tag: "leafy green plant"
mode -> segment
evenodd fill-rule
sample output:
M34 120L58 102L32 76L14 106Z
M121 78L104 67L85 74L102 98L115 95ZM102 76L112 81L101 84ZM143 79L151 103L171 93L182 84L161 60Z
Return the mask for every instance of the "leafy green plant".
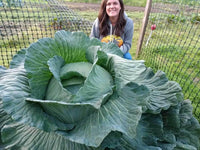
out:
M193 15L191 19L191 23L196 24L200 23L200 15L196 14L198 15Z
M22 6L23 5L21 0L7 0L7 3L8 7L15 6L13 7Z
M167 18L167 22L170 23L179 23L177 22L185 23L186 22L186 18L183 16L177 16L173 14L171 16L170 14Z
M169 15L167 18L167 22L170 23L176 23L177 19L175 15L173 14L174 15Z
M102 43L96 39L91 39L82 32L74 32L58 31L53 38L43 38L32 44L27 49L23 49L13 58L9 69L0 67L0 127L1 131L0 142L0 148L11 149L54 149L59 150L63 149L72 150L99 150L108 149L112 150L165 149L200 149L200 126L197 120L192 116L192 107L189 100L184 101L180 86L176 82L168 81L163 71L158 71L155 75L151 68L146 68L142 60L128 60L124 59L121 51L114 43Z
M151 23L151 24L155 24L157 20L158 20L156 16L151 16L150 15L149 20Z

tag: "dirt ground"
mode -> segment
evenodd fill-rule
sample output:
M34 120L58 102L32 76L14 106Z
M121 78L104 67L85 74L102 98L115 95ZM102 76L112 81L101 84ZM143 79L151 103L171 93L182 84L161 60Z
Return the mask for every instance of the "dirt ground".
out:
M73 2L64 2L67 3L68 7L74 9L81 10L79 11L92 10L99 11L100 5L101 4L87 3L79 3L75 2L77 3ZM139 11L144 12L145 8L143 7L126 6L125 6L125 10L128 11Z

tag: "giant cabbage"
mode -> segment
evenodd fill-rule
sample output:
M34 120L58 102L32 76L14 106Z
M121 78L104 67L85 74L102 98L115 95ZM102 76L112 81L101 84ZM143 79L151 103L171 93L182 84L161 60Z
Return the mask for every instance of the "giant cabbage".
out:
M146 68L143 60L126 60L118 47L112 43L108 44L99 42L97 39L91 39L81 32L76 32L58 31L53 38L43 38L32 44L26 49L22 49L14 57L8 69L0 67L0 127L1 131L0 140L0 149L67 150L165 150L198 150L200 147L200 126L197 120L192 116L192 107L189 100L183 100L183 95L180 86L175 82L168 80L164 72L160 71L154 74L151 68Z

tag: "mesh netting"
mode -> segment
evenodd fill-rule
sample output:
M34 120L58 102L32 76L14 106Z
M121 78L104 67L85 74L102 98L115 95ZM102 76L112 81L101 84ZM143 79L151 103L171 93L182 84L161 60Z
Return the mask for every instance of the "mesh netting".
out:
M194 113L198 119L200 116L200 54L200 0L153 0L152 7L147 28L144 41L142 48L142 52L140 56L141 59L145 59L147 65L151 67L155 70L160 70L164 71L169 79L178 82L182 87L185 99L189 99L192 101L194 108ZM152 24L156 24L156 29L152 31L151 28Z
M69 9L63 1L59 0L23 0L6 0L4 1L0 1L0 15L1 19L0 24L0 65L8 67L10 61L17 51L28 46L33 42L40 38L47 37L52 37L57 30L80 31L82 31L89 35L91 29L92 23L84 19L80 16L76 14L73 10Z

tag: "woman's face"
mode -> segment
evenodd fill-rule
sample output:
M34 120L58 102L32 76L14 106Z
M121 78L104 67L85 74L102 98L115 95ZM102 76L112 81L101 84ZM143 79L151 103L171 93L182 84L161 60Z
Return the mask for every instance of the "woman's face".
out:
M119 0L108 0L106 4L106 12L109 17L118 17L119 15L120 9L121 11L121 6L119 2Z

